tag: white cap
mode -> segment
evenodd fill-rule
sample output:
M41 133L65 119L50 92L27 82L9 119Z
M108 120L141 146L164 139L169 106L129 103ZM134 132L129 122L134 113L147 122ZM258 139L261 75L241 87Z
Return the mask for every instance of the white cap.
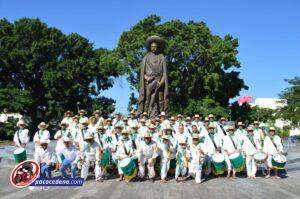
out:
M46 129L48 126L45 122L41 122L38 126L38 128L42 128L40 127L45 126Z
M65 136L62 138L63 142L72 142L72 139L66 136Z
M144 132L143 138L144 137L145 138L149 138L150 137L151 138L152 137L151 132L150 134L148 131Z
M49 144L50 142L50 140L48 139L40 139L39 143L40 141L40 144Z

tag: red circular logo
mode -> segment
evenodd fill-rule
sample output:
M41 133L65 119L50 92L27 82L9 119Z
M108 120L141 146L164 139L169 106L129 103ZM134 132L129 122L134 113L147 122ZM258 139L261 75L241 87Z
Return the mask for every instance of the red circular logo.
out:
M40 171L40 168L38 163L32 160L26 160L16 165L11 174L10 179L11 182L13 186L21 188L22 187L26 187L36 180L39 175Z

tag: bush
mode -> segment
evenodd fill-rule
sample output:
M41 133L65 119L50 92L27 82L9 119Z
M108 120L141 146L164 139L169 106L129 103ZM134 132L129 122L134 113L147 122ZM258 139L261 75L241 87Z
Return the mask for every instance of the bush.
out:
M18 123L18 119L9 118L6 123L1 123L0 126L0 140L12 140L15 132L17 121Z

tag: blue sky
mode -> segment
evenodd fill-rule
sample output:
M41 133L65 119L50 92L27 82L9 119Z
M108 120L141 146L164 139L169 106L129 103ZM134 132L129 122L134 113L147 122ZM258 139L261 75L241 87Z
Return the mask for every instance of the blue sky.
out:
M242 0L187 0L183 1L175 0L113 0L107 1L93 0L80 1L60 0L28 0L24 1L18 0L0 0L0 18L6 18L10 21L17 20L22 17L39 18L50 26L56 27L66 33L76 32L87 38L93 43L95 48L102 47L111 49L115 47L122 32L127 31L140 20L152 14L160 15L163 22L173 19L202 21L206 22L213 33L222 36L230 34L239 39L240 44L238 57L242 65L240 69L241 76L249 87L248 91L242 91L240 95L249 95L255 97L277 97L280 92L288 86L283 80L300 74L300 0ZM112 89L105 91L103 95L111 97L117 100L117 111L126 112L129 94L129 85L124 78L119 78Z

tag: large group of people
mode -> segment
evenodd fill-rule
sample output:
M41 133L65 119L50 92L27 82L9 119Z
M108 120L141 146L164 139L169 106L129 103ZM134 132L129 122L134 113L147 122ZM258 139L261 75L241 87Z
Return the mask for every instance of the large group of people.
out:
M283 169L286 161L281 140L272 126L267 131L260 129L258 120L246 127L241 121L233 125L229 125L227 119L223 117L216 121L215 116L211 114L203 119L197 114L192 117L185 117L179 113L176 117L169 117L163 112L155 118L149 118L147 112L138 116L132 111L127 118L118 113L112 118L102 118L99 111L95 111L92 117L87 117L86 110L81 110L74 117L71 111L66 112L60 124L60 129L55 134L56 145L55 152L49 150L50 134L44 121L38 125L38 131L34 134L35 152L34 157L41 167L40 177L51 177L52 172L60 172L63 177L74 177L78 174L86 180L91 173L95 176L96 181L103 181L118 173L117 181L124 181L128 182L134 179L141 180L148 179L153 182L159 177L161 181L165 183L174 175L177 182L184 181L190 177L194 179L196 183L201 183L205 177L211 174L218 177L225 173L228 178L236 178L238 172L245 172L249 179L256 178L257 168L261 169L266 179L271 176L270 170L274 169L275 177L279 179L278 170ZM19 121L17 131L14 137L14 142L17 147L22 147L26 149L26 145L29 141L28 131L25 122Z

